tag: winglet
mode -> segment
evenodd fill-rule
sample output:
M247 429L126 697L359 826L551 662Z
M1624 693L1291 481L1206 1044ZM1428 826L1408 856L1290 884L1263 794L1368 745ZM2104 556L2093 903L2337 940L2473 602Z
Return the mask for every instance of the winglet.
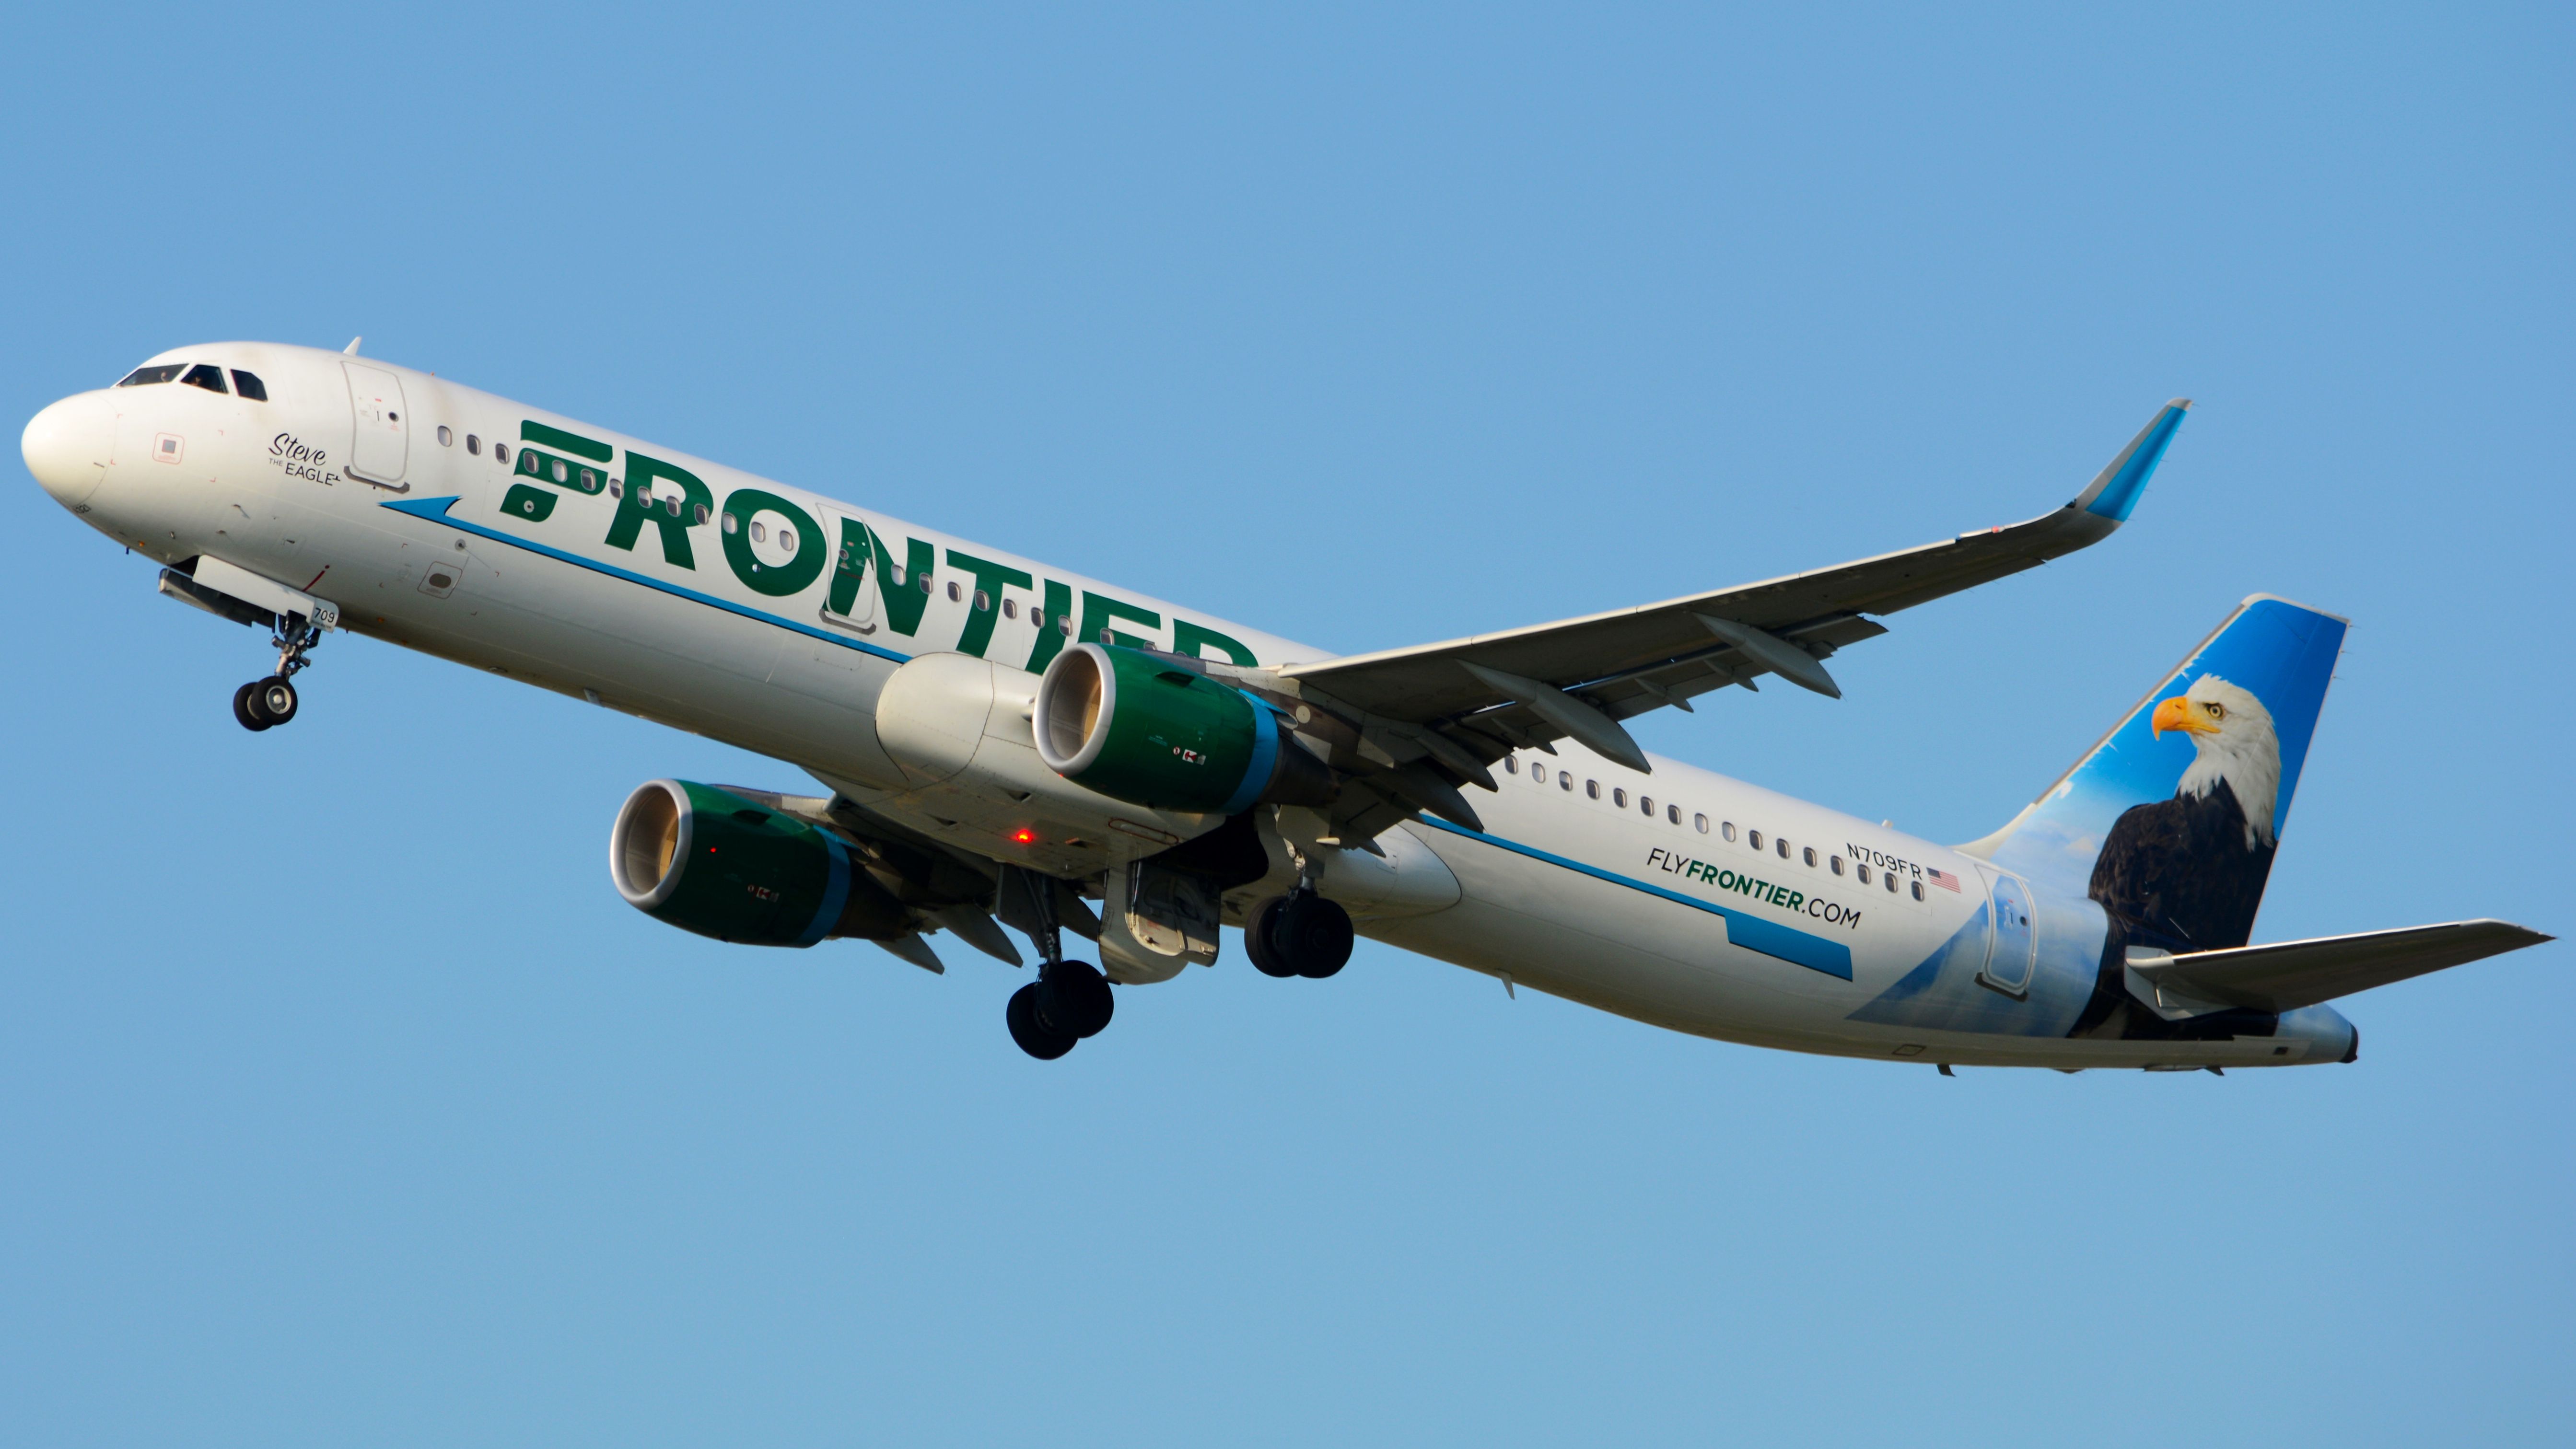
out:
M2177 398L2173 400L2106 466L2086 490L2068 506L2118 523L2126 521L2191 404L2191 399Z

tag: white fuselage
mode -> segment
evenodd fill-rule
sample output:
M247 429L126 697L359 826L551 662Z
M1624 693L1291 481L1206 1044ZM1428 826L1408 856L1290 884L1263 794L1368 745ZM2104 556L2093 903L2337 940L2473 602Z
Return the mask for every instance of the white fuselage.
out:
M36 468L51 493L100 531L166 563L211 556L337 605L341 626L793 762L870 809L985 856L1069 874L1148 854L1185 832L1143 810L1099 830L1014 842L1014 799L908 777L880 744L876 708L887 679L908 658L963 649L993 663L1003 692L1036 688L1029 666L1102 629L1152 647L1271 667L1331 656L1293 641L376 360L271 344L215 344L162 355L256 374L266 402L174 383L110 389L57 403L55 435L97 430L99 456ZM2105 920L2089 899L2040 898L2029 955L1988 974L1990 865L1957 851L1669 759L1639 774L1564 742L1514 756L1474 803L1487 831L1407 822L1387 852L1322 879L1371 937L1656 1025L1740 1042L1885 1059L2056 1066L2284 1065L2342 1056L2349 1028L2328 1010L2285 1017L2276 1036L2188 1043L2067 1038L2096 987ZM918 619L907 633L870 586L839 614L829 607L832 570L783 595L763 591L811 540L780 535L818 524L832 549L846 519L864 525L907 560L933 560ZM592 492L540 478L546 516L532 519L520 450L562 459L544 429L611 446ZM652 518L622 547L614 539L636 455L703 481L707 515L684 487L656 478ZM389 392L371 413L352 388ZM667 538L686 539L688 563L670 558Z

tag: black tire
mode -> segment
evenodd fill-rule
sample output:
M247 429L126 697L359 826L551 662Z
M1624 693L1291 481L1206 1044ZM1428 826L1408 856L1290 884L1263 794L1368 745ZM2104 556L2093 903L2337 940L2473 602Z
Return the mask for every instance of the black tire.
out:
M1280 957L1294 966L1298 975L1314 979L1333 977L1347 963L1356 937L1348 912L1337 903L1312 893L1290 897L1277 916L1271 933Z
M1280 910L1286 903L1287 897L1272 897L1256 905L1246 923L1245 932L1246 954L1256 969L1271 977L1286 979L1298 974L1295 968L1284 960L1277 948L1275 930Z
M1063 960L1046 968L1031 1003L1037 1020L1042 1026L1077 1039L1096 1035L1110 1023L1115 1009L1115 993L1100 972L1085 962Z
M259 683L253 682L239 686L233 698L233 714L237 721L247 730L254 732L262 731L270 727L270 722L260 716L255 709L254 695Z
M1006 1022L1014 1042L1028 1055L1039 1060L1055 1060L1069 1052L1077 1043L1078 1038L1055 1032L1039 1021L1035 1009L1035 999L1040 986L1031 982L1013 993L1006 1006Z
M273 726L285 724L294 718L299 704L297 692L291 682L283 676L271 676L252 685L252 702L254 710Z

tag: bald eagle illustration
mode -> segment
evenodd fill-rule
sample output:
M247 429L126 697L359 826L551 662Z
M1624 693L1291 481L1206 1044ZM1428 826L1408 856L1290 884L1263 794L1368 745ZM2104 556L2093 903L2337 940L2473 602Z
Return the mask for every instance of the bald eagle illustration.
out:
M2125 944L2152 946L2178 953L2246 945L2276 849L2274 817L2281 776L2280 747L2271 714L2252 693L2213 674L2202 674L2183 694L2158 703L2149 721L2157 737L2174 730L2187 734L2197 753L2171 798L2132 807L2118 817L2096 861L2088 892L2114 921L2113 960Z

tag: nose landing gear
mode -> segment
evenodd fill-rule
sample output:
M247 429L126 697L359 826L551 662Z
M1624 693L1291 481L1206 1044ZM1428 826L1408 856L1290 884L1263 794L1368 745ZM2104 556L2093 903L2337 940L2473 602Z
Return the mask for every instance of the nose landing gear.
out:
M240 686L233 698L233 715L243 727L256 733L293 720L300 702L291 677L309 665L308 653L321 641L322 628L302 615L282 615L271 643L280 650L275 674Z

